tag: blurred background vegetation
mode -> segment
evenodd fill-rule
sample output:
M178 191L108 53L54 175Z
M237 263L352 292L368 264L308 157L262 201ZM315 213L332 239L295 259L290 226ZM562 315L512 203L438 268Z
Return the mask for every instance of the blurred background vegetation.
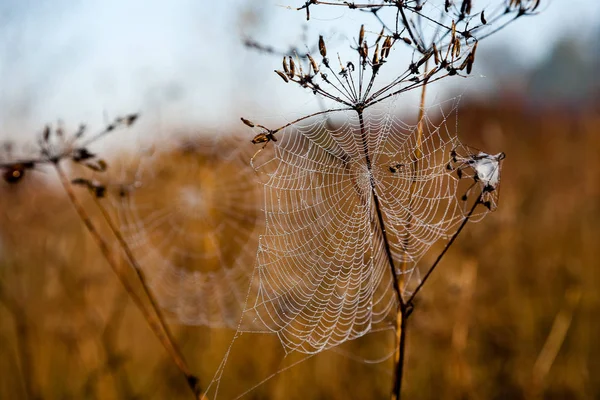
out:
M409 349L406 382L408 398L597 398L600 394L599 314L600 308L598 263L600 228L600 117L590 104L578 110L560 107L532 109L512 93L509 99L486 103L462 103L459 128L464 141L491 151L504 150L508 156L504 165L500 208L482 223L470 225L423 293L409 331ZM106 265L62 192L48 184L43 174L35 173L21 185L1 184L0 206L1 263L0 268L0 398L171 398L189 398L186 385ZM364 361L387 355L393 343L392 332L375 333L337 350L317 355L279 374L247 396L253 398L386 398L389 390L389 360L373 364ZM226 398L242 392L288 364L278 343L271 335L245 335L236 342L221 389ZM209 382L234 333L228 330L175 326L179 343L203 382Z
M409 329L406 398L417 399L588 399L600 398L600 271L600 94L597 77L600 58L597 33L591 38L566 37L555 43L539 63L525 66L518 64L523 57L497 47L478 60L493 81L485 93L465 94L459 112L459 136L463 142L493 153L505 151L499 209L481 223L469 225L420 296ZM42 172L34 172L18 186L0 182L0 399L134 399L191 398L184 381L111 272L61 190ZM392 331L374 333L336 349L309 358L288 369L298 358L285 358L276 336L245 334L236 341L220 388L224 399L237 396L275 372L274 377L247 394L246 398L330 399L335 398L387 398L390 392ZM179 345L203 384L208 383L230 345L233 330L183 326L172 323ZM162 125L161 135L169 135L169 126Z

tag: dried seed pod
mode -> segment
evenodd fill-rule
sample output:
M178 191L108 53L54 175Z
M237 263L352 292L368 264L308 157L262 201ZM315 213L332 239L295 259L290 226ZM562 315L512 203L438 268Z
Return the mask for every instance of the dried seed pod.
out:
M368 59L368 46L366 42L363 42L363 45L358 48L359 54L364 60Z
M434 61L436 66L439 65L440 61L438 51L436 46L434 42L433 45L433 49Z
M452 4L451 0L445 0L445 12L449 12L449 9Z
M424 78L424 81L427 82L438 70L438 68L433 68L428 72Z
M22 163L18 163L5 167L2 174L4 181L10 184L14 184L18 183L22 180L25 175L26 169L28 169L26 165Z
M358 43L359 46L361 46L363 42L364 38L364 24L362 24L360 29Z
M474 45L471 51L471 55L473 59L474 62L475 57L476 49L477 51L478 42L477 40Z
M90 181L90 180L82 178L76 178L71 181L71 184L77 186L82 186L86 188L97 198L103 198L106 193L106 187L99 183Z
M104 160L100 159L99 160L85 163L83 165L92 170L96 172L105 172L107 168L107 164Z
M456 24L454 20L452 21L451 30L451 41L453 42L455 40L456 36Z
M387 36L385 40L382 47L382 56L386 59L389 55L392 45L392 41L391 37Z
M307 54L307 58L308 58L313 70L314 74L317 74L319 71L318 65L317 64L313 57L309 54Z
M278 70L273 71L276 72L286 83L290 81L289 80L286 74Z
M342 62L340 54L338 53L337 55L340 68L341 71L345 71L345 68Z
M299 72L299 76L302 77L304 76L302 65L302 63L297 54L298 53L295 53L296 61L298 66Z
M461 45L460 44L460 39L456 38L454 42L453 51L454 56L455 58L459 58L460 56Z
M471 52L467 58L467 67L466 65L467 73L470 74L471 73L475 58L476 49L477 49L478 42L476 42L471 51Z
M284 56L282 62L283 71L287 76L289 73L289 67L287 62L287 58L288 57Z
M289 79L293 79L295 76L296 71L295 66L295 64L293 59L290 55L289 58L289 62L290 70L288 74Z
M467 64L466 68L467 74L470 74L472 71L473 64L474 60L471 53L467 59Z
M459 67L458 66L458 70L463 70L468 67L468 65L470 61L470 53L463 61Z
M377 44L375 48L375 49L372 62L373 62L374 65L378 65L380 62L379 48L379 44Z
M319 50L322 57L326 57L327 56L327 52L323 36L321 34L319 37Z
M471 12L471 0L463 0L463 1L461 5L461 14L464 14L469 15Z
M383 27L377 38L375 42L375 44L378 44L383 37L385 31L385 27L384 29Z
M486 25L487 23L487 21L484 14L485 10L483 10L480 15L480 18L482 25Z
M420 67L421 66L430 59L434 51L430 50L421 57L421 59L417 62L416 67Z
M71 179L71 184L77 186L83 186L90 187L91 183L88 179L82 178L76 178L72 180Z
M412 44L412 40L410 38L406 37L402 37L401 39L407 44L410 45Z
M259 135L254 136L254 139L252 139L252 143L256 144L261 143L266 143L272 141L276 143L277 139L275 139L275 132L277 131L268 131L268 130L261 133L257 134Z
M92 153L86 148L78 148L73 151L73 152L71 157L74 162L79 162L91 159L95 157L96 157L96 155Z
M261 134L257 134L252 140L252 143L255 144L265 143L269 141L270 139L268 135L264 133L259 133Z
M240 118L243 123L248 126L252 128L256 127L255 126L255 124L249 120L242 117Z
M127 116L126 115L125 122L126 126L130 127L131 126L136 122L139 117L139 114L135 113L137 114L131 114Z

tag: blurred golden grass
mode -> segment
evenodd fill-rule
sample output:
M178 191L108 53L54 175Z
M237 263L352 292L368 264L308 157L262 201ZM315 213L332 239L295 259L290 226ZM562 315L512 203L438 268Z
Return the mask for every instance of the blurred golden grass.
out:
M596 317L600 311L600 277L597 270L600 257L600 118L596 112L571 113L565 110L526 112L519 106L506 102L487 109L465 104L458 115L461 140L490 152L506 151L499 210L478 224L469 225L418 298L409 331L406 396L417 399L501 399L508 398L587 399L600 397L600 322ZM185 383L110 271L64 196L48 177L36 172L18 186L0 185L0 399L28 398L157 398L191 398ZM393 333L389 331L373 334L307 360L283 372L248 394L246 398L388 398L391 382L391 360L373 364L359 361L383 357L393 351ZM245 334L235 342L221 386L222 398L232 398L299 358L285 358L276 336ZM173 326L182 349L203 384L208 383L234 336L231 330ZM100 221L90 201L87 208ZM567 333L549 336L551 331Z

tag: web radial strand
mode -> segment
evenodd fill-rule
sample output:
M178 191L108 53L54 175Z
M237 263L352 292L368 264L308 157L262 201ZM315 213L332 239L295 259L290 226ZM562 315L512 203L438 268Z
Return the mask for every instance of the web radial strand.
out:
M434 109L451 108L448 115L424 116L421 136L417 125L403 122L391 103L385 108L365 111L363 130L356 112L348 112L343 121L329 122L319 117L308 123L294 125L279 133L270 156L258 157L255 166L264 179L266 230L259 243L257 270L256 301L247 308L271 331L276 332L287 351L317 352L365 334L376 326L389 324L397 305L383 235L376 213L373 190L379 199L388 240L398 274L403 274L405 296L418 281L417 263L435 242L449 239L465 216L464 205L459 199L463 193L457 193L459 180L448 167L452 150L460 145L449 122L449 115L454 115L456 104L443 104ZM367 165L367 155L371 163L371 171Z
M178 148L167 150L143 157L130 169L120 194L115 197L114 203L120 222L120 229L145 274L151 289L164 309L183 324L237 328L246 299L258 244L258 235L263 226L262 191L256 180L256 174L247 163L253 149L245 146L247 140L222 137L217 140L191 142Z
M389 239L396 264L397 272L402 275L403 289L409 292L414 285L418 283L420 274L417 268L419 261L435 243L449 239L466 216L466 212L459 188L459 180L448 168L452 150L462 147L455 133L456 101L434 107L441 112L436 118L426 112L420 124L410 125L392 117L386 117L390 122L381 125L386 129L380 129L379 141L374 156L376 190L380 198Z

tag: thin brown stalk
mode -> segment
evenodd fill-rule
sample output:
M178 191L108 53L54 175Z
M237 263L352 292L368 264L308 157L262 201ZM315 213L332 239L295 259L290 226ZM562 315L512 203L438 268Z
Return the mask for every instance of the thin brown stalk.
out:
M130 247L122 235L120 230L116 225L107 210L97 196L92 196L93 199L110 229L116 238L121 248L124 252L129 262L137 276L145 294L151 303L151 307L155 313L162 328L169 341L172 345L173 349L181 360L185 358L178 347L165 319L160 307L155 297L149 289L145 276Z
M405 345L406 340L405 330L407 318L406 304L402 299L400 278L397 273L385 227L385 223L378 196L373 182L371 182L371 192L375 206L378 221L378 225L382 236L385 251L393 280L393 288L397 297L398 307L396 329L397 336L396 345L396 350L394 360L394 387L392 393L392 400L400 399L404 363ZM363 117L362 110L357 110L360 122L361 138L365 153L365 161L369 170L372 169Z
M545 380L564 342L569 329L571 325L574 312L580 302L581 296L581 289L577 287L568 289L565 294L565 302L562 308L555 318L551 330L535 363L533 369L532 384L530 390L530 398L541 398Z
M481 193L478 199L474 203L472 207L462 221L456 232L454 234L450 239L442 251L438 256L421 281L417 286L408 299L406 303L412 307L414 299L438 265L464 228L470 219L473 215L478 205L482 204L481 199Z
M408 220L405 229L406 231L403 243L405 253L407 252L410 238L409 231L412 225L412 220L413 198L417 182L417 174L419 170L419 160L422 156L423 124L425 109L426 91L427 85L423 85L421 92L420 103L418 116L417 131L416 146L412 157L411 170L412 181L409 190ZM404 279L408 266L408 259L405 257L401 266L401 280L400 284L404 287ZM427 70L428 61L425 64L425 72Z
M158 317L152 313L145 307L142 299L138 296L133 287L126 277L125 272L119 266L118 262L114 259L109 247L96 228L82 205L77 198L65 173L58 162L53 165L60 179L62 185L69 199L86 228L99 248L103 256L109 264L121 282L127 292L143 315L152 331L161 343L178 368L184 376L188 385L196 398L200 399L205 398L200 388L199 379L192 374L186 362L180 355L175 346L163 329Z
M395 324L395 339L394 372L394 387L391 398L393 400L401 399L401 386L402 374L398 372L404 362L406 342L406 325L408 316L406 305L409 303L401 302L397 312ZM412 215L413 198L413 194L416 187L416 174L418 170L418 161L422 155L422 142L423 128L422 123L424 115L426 92L426 84L422 88L417 129L417 145L413 155L412 170L413 179L409 191L409 216ZM402 289L405 284L405 278L409 260L405 257L401 265L401 272L399 277L396 282L397 287L396 291L402 294ZM412 223L410 216L406 228L406 234L403 242L404 252L406 253L408 249L409 234L408 232ZM424 68L427 72L427 61Z

